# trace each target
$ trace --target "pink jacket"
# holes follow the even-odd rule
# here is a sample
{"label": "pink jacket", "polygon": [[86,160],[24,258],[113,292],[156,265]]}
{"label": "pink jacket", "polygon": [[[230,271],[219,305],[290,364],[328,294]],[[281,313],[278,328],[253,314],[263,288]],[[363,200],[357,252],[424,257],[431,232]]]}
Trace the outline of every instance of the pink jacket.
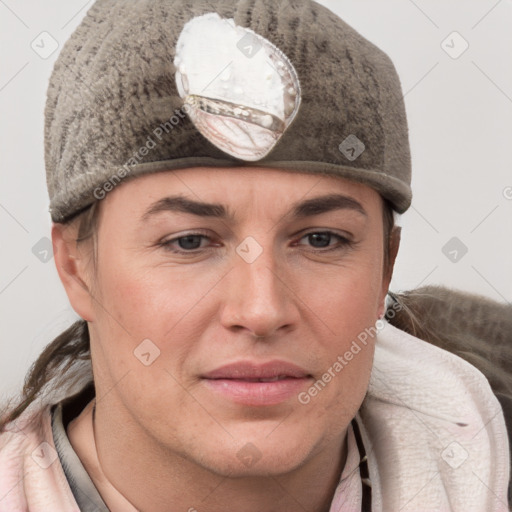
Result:
{"label": "pink jacket", "polygon": [[24,415],[16,422],[10,424],[10,431],[3,433],[0,437],[0,512],[79,512],[79,508],[75,500],[59,461],[53,440],[49,405],[45,409],[33,415]]}

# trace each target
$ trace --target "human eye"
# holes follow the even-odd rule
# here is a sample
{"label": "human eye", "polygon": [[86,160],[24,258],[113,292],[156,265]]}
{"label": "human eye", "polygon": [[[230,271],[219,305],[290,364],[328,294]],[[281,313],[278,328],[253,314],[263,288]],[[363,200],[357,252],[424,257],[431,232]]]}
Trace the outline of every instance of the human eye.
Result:
{"label": "human eye", "polygon": [[206,248],[201,245],[203,240],[211,240],[211,238],[203,233],[199,232],[191,232],[175,238],[159,242],[159,245],[164,248],[164,250],[177,254],[196,254],[201,252]]}
{"label": "human eye", "polygon": [[[341,250],[351,247],[353,243],[348,237],[335,233],[336,232],[325,230],[327,231],[316,231],[308,233],[302,236],[300,240],[306,239],[313,244],[312,247],[319,250],[318,252],[325,252]],[[329,243],[334,239],[338,239],[338,244],[332,245]]]}

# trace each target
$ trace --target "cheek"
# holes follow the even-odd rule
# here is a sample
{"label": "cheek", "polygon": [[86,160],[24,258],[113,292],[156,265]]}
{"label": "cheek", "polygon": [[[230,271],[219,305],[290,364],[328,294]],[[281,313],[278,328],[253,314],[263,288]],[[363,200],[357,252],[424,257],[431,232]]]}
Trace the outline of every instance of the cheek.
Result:
{"label": "cheek", "polygon": [[159,363],[166,359],[167,367],[171,364],[169,360],[172,353],[172,365],[178,366],[194,348],[194,339],[199,339],[211,316],[210,311],[205,309],[209,303],[208,292],[214,288],[222,276],[217,272],[199,273],[191,266],[180,268],[168,266],[145,267],[136,265],[129,261],[115,261],[104,259],[101,271],[101,300],[96,304],[99,331],[107,342],[105,349],[110,360],[115,356],[117,366],[137,367],[138,362],[133,357],[133,352],[143,340],[149,339],[160,349],[162,357]]}
{"label": "cheek", "polygon": [[303,296],[308,297],[307,302],[330,329],[334,333],[346,336],[349,332],[351,335],[358,334],[354,331],[374,324],[377,319],[383,280],[381,262],[376,258],[367,258],[365,262],[362,258],[358,261],[352,261],[342,266],[333,268],[329,275],[315,281],[315,285],[304,283],[307,289]]}
{"label": "cheek", "polygon": [[336,425],[347,423],[359,408],[367,389],[372,367],[374,350],[374,338],[377,332],[376,327],[382,282],[382,274],[379,261],[369,259],[365,262],[361,259],[356,263],[335,269],[329,279],[324,279],[316,283],[323,286],[308,286],[307,303],[317,318],[324,336],[319,336],[316,341],[317,345],[316,349],[322,351],[323,373],[315,376],[317,380],[302,396],[302,403],[311,409],[320,418],[323,414],[336,432]]}

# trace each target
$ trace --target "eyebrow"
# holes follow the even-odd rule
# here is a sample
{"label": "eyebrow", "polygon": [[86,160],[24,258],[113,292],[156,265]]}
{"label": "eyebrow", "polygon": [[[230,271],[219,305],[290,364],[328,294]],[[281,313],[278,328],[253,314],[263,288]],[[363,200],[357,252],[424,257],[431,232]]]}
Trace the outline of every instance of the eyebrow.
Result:
{"label": "eyebrow", "polygon": [[[152,216],[165,211],[186,213],[202,217],[212,217],[234,222],[234,215],[225,206],[219,203],[211,203],[199,202],[180,195],[176,195],[163,198],[150,205],[141,218],[142,221],[146,221]],[[328,194],[293,204],[291,212],[287,215],[300,219],[332,211],[348,209],[360,213],[367,218],[367,214],[361,203],[350,197],[339,194]]]}

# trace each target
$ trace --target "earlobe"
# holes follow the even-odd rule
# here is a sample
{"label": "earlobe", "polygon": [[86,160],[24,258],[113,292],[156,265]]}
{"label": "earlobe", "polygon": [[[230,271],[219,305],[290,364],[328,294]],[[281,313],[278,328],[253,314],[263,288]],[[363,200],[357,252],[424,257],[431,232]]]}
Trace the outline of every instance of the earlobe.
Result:
{"label": "earlobe", "polygon": [[62,224],[53,223],[51,231],[55,265],[61,281],[64,287],[71,305],[77,314],[86,321],[93,321],[92,299],[86,273],[86,263],[77,246],[73,227]]}

